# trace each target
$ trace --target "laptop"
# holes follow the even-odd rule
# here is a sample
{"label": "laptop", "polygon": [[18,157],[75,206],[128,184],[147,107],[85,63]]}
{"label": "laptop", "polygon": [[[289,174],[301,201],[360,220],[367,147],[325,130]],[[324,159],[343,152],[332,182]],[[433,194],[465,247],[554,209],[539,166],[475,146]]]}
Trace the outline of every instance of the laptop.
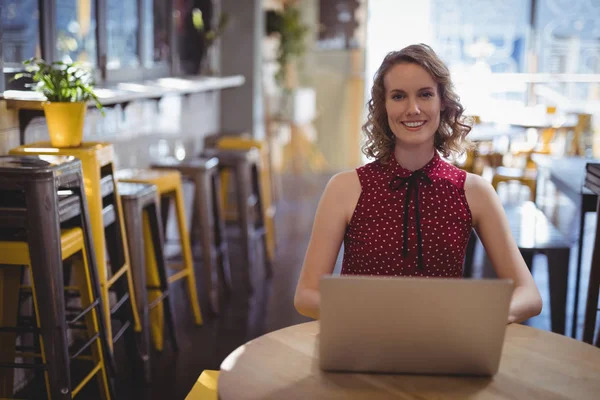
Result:
{"label": "laptop", "polygon": [[496,279],[485,280],[430,278],[345,276],[326,276],[321,279],[320,328],[319,348],[321,369],[328,371],[460,375],[492,376],[497,373],[501,356],[513,287],[512,281]]}

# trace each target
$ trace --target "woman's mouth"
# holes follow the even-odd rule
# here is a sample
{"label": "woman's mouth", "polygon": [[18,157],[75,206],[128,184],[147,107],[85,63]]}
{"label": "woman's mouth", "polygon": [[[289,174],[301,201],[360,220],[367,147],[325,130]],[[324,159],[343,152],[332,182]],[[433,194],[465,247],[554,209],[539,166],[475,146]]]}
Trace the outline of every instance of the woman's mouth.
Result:
{"label": "woman's mouth", "polygon": [[405,127],[407,130],[412,131],[417,131],[428,121],[404,121],[406,122],[401,122]]}

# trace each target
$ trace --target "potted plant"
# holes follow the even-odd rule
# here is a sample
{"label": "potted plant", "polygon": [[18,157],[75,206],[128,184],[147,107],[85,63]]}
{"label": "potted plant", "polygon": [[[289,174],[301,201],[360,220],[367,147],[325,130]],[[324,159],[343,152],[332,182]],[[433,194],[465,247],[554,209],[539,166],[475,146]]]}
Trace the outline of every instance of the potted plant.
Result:
{"label": "potted plant", "polygon": [[45,96],[45,100],[42,105],[47,122],[51,144],[55,147],[76,147],[80,145],[82,140],[85,115],[88,101],[94,101],[98,109],[102,111],[102,106],[94,91],[94,85],[91,73],[88,69],[82,67],[77,63],[67,63],[59,61],[50,63],[38,58],[32,58],[23,62],[26,71],[15,75],[14,79],[29,78],[33,83],[26,85]]}
{"label": "potted plant", "polygon": [[277,61],[279,68],[275,77],[280,86],[285,87],[289,63],[295,58],[297,59],[302,57],[306,51],[305,42],[305,38],[309,30],[307,26],[302,22],[300,10],[292,4],[286,3],[282,11],[270,10],[266,12],[266,32],[267,36],[278,35],[280,39],[277,55]]}
{"label": "potted plant", "polygon": [[198,7],[192,11],[192,22],[194,27],[200,36],[200,44],[199,48],[200,58],[200,73],[204,75],[213,75],[215,72],[210,64],[211,64],[211,58],[215,57],[214,53],[209,59],[209,53],[213,48],[215,41],[223,34],[229,23],[229,15],[226,13],[221,13],[218,20],[216,28],[212,29],[210,26],[210,21],[206,21],[206,16]]}

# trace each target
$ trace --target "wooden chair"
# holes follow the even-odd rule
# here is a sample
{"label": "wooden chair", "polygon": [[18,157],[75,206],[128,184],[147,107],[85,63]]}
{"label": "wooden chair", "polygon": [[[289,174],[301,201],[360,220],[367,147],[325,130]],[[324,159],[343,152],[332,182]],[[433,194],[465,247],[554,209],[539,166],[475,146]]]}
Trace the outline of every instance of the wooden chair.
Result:
{"label": "wooden chair", "polygon": [[[568,273],[570,253],[570,244],[563,234],[557,230],[539,209],[531,202],[526,202],[521,205],[505,208],[512,234],[523,257],[530,270],[533,266],[533,256],[540,253],[546,255],[548,260],[548,266],[550,297],[551,321],[552,331],[561,334],[565,333],[566,310],[568,283]],[[473,253],[476,236],[473,232],[467,248],[467,254],[465,258],[464,276],[471,276],[472,272]]]}
{"label": "wooden chair", "polygon": [[569,149],[567,149],[567,153],[572,155],[576,155],[583,156],[585,147],[586,135],[590,132],[592,128],[591,121],[591,114],[585,114],[581,113],[583,114],[578,114],[578,120],[577,124],[574,129],[572,139],[570,143]]}
{"label": "wooden chair", "polygon": [[[600,291],[600,211],[597,214],[597,221],[595,237],[589,281],[588,291],[585,314],[585,318],[583,334],[583,341],[592,344],[600,348],[600,331],[597,335],[594,342],[594,332],[599,311],[598,306],[598,302]],[[595,193],[600,195],[600,164],[588,164],[586,168],[587,170],[585,185]]]}

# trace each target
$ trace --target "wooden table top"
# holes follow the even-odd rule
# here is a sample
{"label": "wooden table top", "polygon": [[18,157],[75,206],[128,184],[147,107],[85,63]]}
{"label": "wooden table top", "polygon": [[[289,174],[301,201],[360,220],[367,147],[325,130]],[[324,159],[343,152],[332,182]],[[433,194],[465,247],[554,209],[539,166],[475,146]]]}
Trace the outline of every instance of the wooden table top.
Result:
{"label": "wooden table top", "polygon": [[465,399],[469,398],[486,399],[598,399],[600,392],[600,349],[564,336],[521,325],[508,325],[499,372],[493,378],[407,375],[328,373],[320,370],[318,360],[318,341],[319,323],[315,321],[289,327],[260,337],[238,348],[222,362],[218,386],[219,398],[224,400],[235,399],[343,399],[366,398],[370,400],[395,398],[410,399]]}

